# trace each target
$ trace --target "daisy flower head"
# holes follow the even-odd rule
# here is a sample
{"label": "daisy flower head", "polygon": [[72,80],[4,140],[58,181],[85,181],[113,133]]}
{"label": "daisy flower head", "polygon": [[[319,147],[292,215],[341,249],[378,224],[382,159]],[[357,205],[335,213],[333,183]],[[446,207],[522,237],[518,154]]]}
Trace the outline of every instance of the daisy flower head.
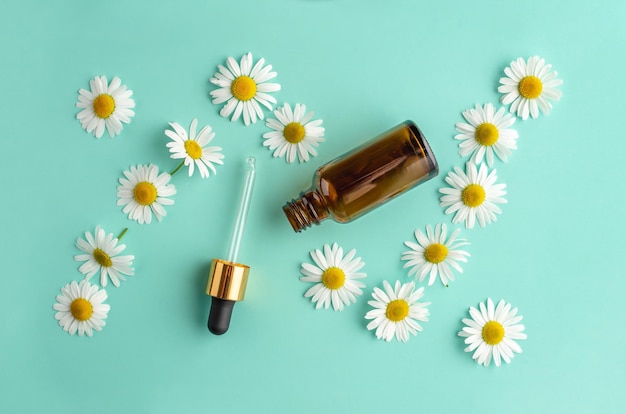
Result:
{"label": "daisy flower head", "polygon": [[57,303],[53,304],[53,309],[57,311],[55,318],[63,329],[71,335],[74,335],[77,331],[79,336],[87,335],[91,337],[94,330],[99,331],[105,326],[105,320],[110,309],[108,304],[103,303],[107,298],[107,294],[104,289],[100,289],[95,285],[90,284],[86,279],[79,282],[73,281],[61,289],[62,294],[56,296]]}
{"label": "daisy flower head", "polygon": [[546,64],[543,58],[533,56],[526,61],[521,57],[511,62],[510,66],[504,69],[506,77],[500,78],[498,92],[502,93],[501,102],[505,105],[511,104],[509,109],[511,113],[515,113],[524,120],[528,119],[529,115],[533,118],[538,118],[539,110],[547,115],[552,107],[551,101],[557,101],[562,97],[562,92],[555,88],[564,82],[557,78],[557,71],[551,71],[552,64]]}
{"label": "daisy flower head", "polygon": [[283,107],[278,108],[273,112],[277,119],[267,119],[266,126],[274,130],[263,135],[264,140],[263,145],[269,148],[270,151],[274,151],[273,156],[278,157],[285,156],[287,163],[292,163],[295,159],[297,154],[299,162],[305,162],[309,160],[309,154],[316,157],[317,153],[314,147],[319,145],[319,143],[324,141],[324,134],[325,130],[322,126],[322,120],[311,120],[314,114],[313,112],[306,113],[306,109],[305,105],[297,103],[293,111],[289,104],[286,103]]}
{"label": "daisy flower head", "polygon": [[466,172],[455,166],[453,172],[449,172],[445,180],[451,187],[445,187],[438,190],[443,194],[440,199],[440,207],[447,207],[445,214],[456,213],[452,221],[455,224],[464,221],[468,229],[473,228],[477,219],[481,227],[497,220],[496,214],[501,214],[502,210],[495,204],[503,204],[508,201],[502,197],[506,194],[506,184],[496,183],[497,177],[495,169],[490,172],[485,164],[481,164],[478,170],[474,163],[466,163]]}
{"label": "daisy flower head", "polygon": [[454,138],[461,141],[459,145],[459,153],[463,158],[472,153],[470,161],[479,165],[485,157],[487,164],[491,167],[494,161],[494,153],[505,163],[512,150],[517,149],[516,141],[519,136],[517,130],[508,128],[514,124],[516,118],[505,112],[505,108],[500,108],[496,113],[492,104],[488,103],[483,106],[478,105],[463,112],[463,116],[468,123],[456,123],[456,130],[460,133]]}
{"label": "daisy flower head", "polygon": [[[85,262],[79,268],[80,272],[85,275],[85,280],[88,280],[100,271],[100,285],[106,288],[108,277],[116,288],[120,286],[120,280],[125,281],[124,275],[130,276],[134,275],[134,270],[131,266],[134,259],[133,255],[118,256],[127,246],[119,243],[119,237],[115,237],[112,233],[106,234],[101,227],[97,225],[93,236],[90,231],[85,232],[85,239],[79,238],[76,243],[77,248],[84,253],[74,256],[75,261]],[[120,236],[124,235],[125,231]]]}
{"label": "daisy flower head", "polygon": [[183,159],[184,166],[188,166],[189,176],[193,174],[195,165],[198,169],[202,178],[209,178],[209,169],[216,175],[216,170],[214,164],[223,164],[224,155],[220,152],[223,148],[215,146],[205,147],[216,136],[209,125],[204,127],[196,135],[198,119],[194,119],[191,123],[189,133],[179,124],[175,122],[169,123],[173,130],[166,130],[165,133],[172,141],[165,144],[170,150],[172,159]]}
{"label": "daisy flower head", "polygon": [[416,321],[427,322],[429,313],[427,307],[431,302],[419,302],[423,295],[424,287],[415,290],[414,281],[403,285],[400,281],[396,281],[394,288],[385,280],[383,284],[384,290],[375,287],[371,297],[375,298],[367,303],[374,308],[366,313],[365,318],[373,320],[366,326],[368,330],[376,329],[376,338],[390,342],[393,337],[402,342],[408,342],[409,334],[415,335],[424,328]]}
{"label": "daisy flower head", "polygon": [[412,250],[402,253],[401,260],[407,260],[403,268],[411,268],[408,275],[410,277],[414,275],[421,282],[429,275],[428,285],[431,286],[435,281],[438,275],[443,284],[448,287],[448,280],[454,281],[452,268],[460,273],[464,272],[458,262],[467,262],[467,258],[471,255],[467,252],[457,248],[470,244],[465,239],[457,238],[460,229],[454,230],[448,239],[446,224],[437,224],[433,230],[431,225],[426,225],[426,235],[417,228],[414,233],[417,243],[406,241],[404,244]]}
{"label": "daisy flower head", "polygon": [[121,80],[117,77],[113,78],[110,85],[105,76],[97,76],[90,81],[90,90],[80,89],[76,107],[83,109],[76,116],[85,130],[90,133],[92,132],[97,139],[103,135],[105,128],[111,138],[121,133],[122,127],[122,122],[128,124],[135,113],[131,108],[135,108],[135,102],[131,97],[133,92],[121,84]]}
{"label": "daisy flower head", "polygon": [[342,311],[344,307],[356,302],[356,297],[362,295],[362,289],[366,286],[358,280],[365,278],[366,274],[358,271],[366,264],[359,257],[355,258],[356,250],[352,249],[344,256],[343,249],[335,242],[332,247],[325,243],[322,251],[318,249],[310,251],[310,255],[315,264],[302,263],[301,272],[304,276],[300,277],[300,281],[316,283],[303,296],[311,297],[311,301],[316,304],[316,309],[324,308],[328,309],[332,303],[334,311]]}
{"label": "daisy flower head", "polygon": [[519,323],[524,317],[517,316],[518,308],[511,309],[511,305],[502,300],[494,307],[494,302],[489,298],[486,303],[480,302],[478,310],[474,307],[469,308],[471,319],[463,319],[464,326],[458,335],[466,338],[464,342],[468,345],[465,349],[466,352],[474,352],[472,358],[484,366],[488,366],[493,358],[496,366],[500,366],[502,359],[509,364],[515,353],[521,353],[522,349],[515,341],[526,339],[527,335],[523,333],[525,326]]}
{"label": "daisy flower head", "polygon": [[138,221],[141,224],[150,224],[153,212],[159,222],[167,214],[163,206],[174,204],[174,200],[167,198],[177,193],[174,184],[168,184],[171,178],[170,174],[164,172],[159,174],[159,168],[155,165],[151,164],[149,165],[143,165],[131,166],[129,171],[124,171],[125,178],[120,178],[119,182],[121,185],[117,187],[117,192],[118,200],[117,205],[124,206],[123,211],[130,219]]}
{"label": "daisy flower head", "polygon": [[257,119],[264,119],[264,114],[259,104],[265,106],[268,110],[272,110],[272,104],[276,104],[276,99],[268,93],[280,91],[280,85],[276,83],[267,83],[267,81],[277,76],[277,72],[272,72],[272,65],[265,65],[265,59],[261,58],[253,67],[253,56],[250,52],[242,57],[239,64],[233,57],[227,57],[226,66],[218,65],[218,70],[209,81],[220,88],[210,92],[213,104],[221,104],[226,102],[219,115],[227,118],[232,114],[231,121],[235,122],[243,115],[244,125],[255,123]]}

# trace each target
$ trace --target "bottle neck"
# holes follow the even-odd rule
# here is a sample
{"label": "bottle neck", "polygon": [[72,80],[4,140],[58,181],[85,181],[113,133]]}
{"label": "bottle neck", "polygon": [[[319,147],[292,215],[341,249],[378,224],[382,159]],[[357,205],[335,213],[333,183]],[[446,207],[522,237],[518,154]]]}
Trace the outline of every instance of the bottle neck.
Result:
{"label": "bottle neck", "polygon": [[315,190],[305,192],[301,193],[300,198],[287,203],[283,208],[284,213],[295,231],[299,232],[309,227],[313,224],[318,225],[321,221],[326,219],[329,215],[328,209],[325,203],[322,195]]}

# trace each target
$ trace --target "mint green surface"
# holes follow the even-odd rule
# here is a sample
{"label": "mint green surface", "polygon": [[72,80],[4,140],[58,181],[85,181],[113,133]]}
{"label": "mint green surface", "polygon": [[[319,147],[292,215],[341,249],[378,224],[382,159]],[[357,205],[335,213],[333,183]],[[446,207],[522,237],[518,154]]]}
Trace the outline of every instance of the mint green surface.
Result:
{"label": "mint green surface", "polygon": [[[0,118],[2,122],[0,246],[0,413],[419,413],[626,413],[626,369],[624,316],[624,165],[626,146],[623,130],[626,2],[616,0],[600,2],[455,0],[446,2],[326,0],[240,1],[55,1],[21,0],[0,5]],[[364,318],[371,289],[384,281],[409,280],[399,258],[415,228],[452,220],[439,208],[438,191],[451,167],[464,164],[453,136],[463,110],[477,103],[498,103],[497,81],[511,60],[536,55],[544,57],[564,79],[563,96],[549,116],[517,123],[519,148],[507,164],[497,161],[498,177],[507,184],[509,200],[496,224],[464,231],[472,255],[463,272],[447,289],[438,283],[425,289],[431,315],[422,332],[405,343],[377,341]],[[351,224],[328,222],[299,234],[292,232],[280,207],[309,185],[316,167],[406,119],[412,119],[423,129],[440,163],[440,176]],[[326,140],[310,163],[287,164],[262,146],[263,121],[247,127],[218,116],[221,106],[211,105],[209,79],[228,56],[239,57],[249,51],[273,65],[283,89],[275,95],[279,102],[303,103],[325,122]],[[117,180],[130,165],[154,163],[169,171],[177,165],[168,155],[164,131],[173,120],[187,127],[194,117],[216,130],[215,144],[224,147],[225,165],[207,180],[180,172],[171,179],[179,191],[163,222],[143,226],[127,219],[116,204]],[[56,323],[52,306],[63,285],[82,278],[74,261],[76,239],[99,224],[114,234],[128,226],[126,253],[135,255],[136,275],[117,288],[107,287],[111,308],[105,329],[90,338],[67,335]],[[226,255],[246,158],[249,154],[257,158],[258,176],[239,259],[253,268],[245,301],[236,305],[230,332],[219,338],[205,329],[210,300],[204,293],[210,259]],[[366,293],[345,311],[318,310],[303,295],[310,285],[299,282],[299,267],[310,251],[332,241],[356,250],[366,263]],[[512,364],[485,368],[474,363],[457,334],[468,309],[489,297],[506,300],[519,308],[528,337]],[[118,76],[134,93],[136,115],[119,137],[95,139],[75,120],[77,94],[95,75]]]}

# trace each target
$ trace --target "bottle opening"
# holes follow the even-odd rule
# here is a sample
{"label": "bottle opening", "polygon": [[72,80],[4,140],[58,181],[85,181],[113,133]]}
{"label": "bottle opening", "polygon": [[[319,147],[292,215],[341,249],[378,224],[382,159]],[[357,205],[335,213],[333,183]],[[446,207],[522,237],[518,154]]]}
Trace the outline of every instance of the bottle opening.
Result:
{"label": "bottle opening", "polygon": [[313,224],[319,225],[322,220],[326,219],[329,215],[328,209],[324,202],[323,196],[314,190],[301,193],[300,198],[287,203],[283,208],[284,213],[295,231],[299,232],[309,227]]}
{"label": "bottle opening", "polygon": [[[292,227],[294,231],[299,232],[311,226],[313,222],[306,209],[303,205],[302,201],[294,199],[283,207],[283,211]],[[319,225],[319,222],[314,223]]]}

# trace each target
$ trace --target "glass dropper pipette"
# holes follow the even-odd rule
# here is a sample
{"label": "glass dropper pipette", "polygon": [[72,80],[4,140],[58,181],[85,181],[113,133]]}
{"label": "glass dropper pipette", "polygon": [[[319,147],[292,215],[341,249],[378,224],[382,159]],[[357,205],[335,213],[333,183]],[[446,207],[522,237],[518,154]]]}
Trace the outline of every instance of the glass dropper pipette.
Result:
{"label": "glass dropper pipette", "polygon": [[209,276],[206,293],[213,297],[208,322],[208,330],[217,335],[221,335],[228,330],[235,301],[243,301],[249,270],[249,266],[237,262],[241,242],[247,219],[256,172],[255,157],[247,157],[246,164],[244,183],[228,252],[227,260],[213,259]]}

